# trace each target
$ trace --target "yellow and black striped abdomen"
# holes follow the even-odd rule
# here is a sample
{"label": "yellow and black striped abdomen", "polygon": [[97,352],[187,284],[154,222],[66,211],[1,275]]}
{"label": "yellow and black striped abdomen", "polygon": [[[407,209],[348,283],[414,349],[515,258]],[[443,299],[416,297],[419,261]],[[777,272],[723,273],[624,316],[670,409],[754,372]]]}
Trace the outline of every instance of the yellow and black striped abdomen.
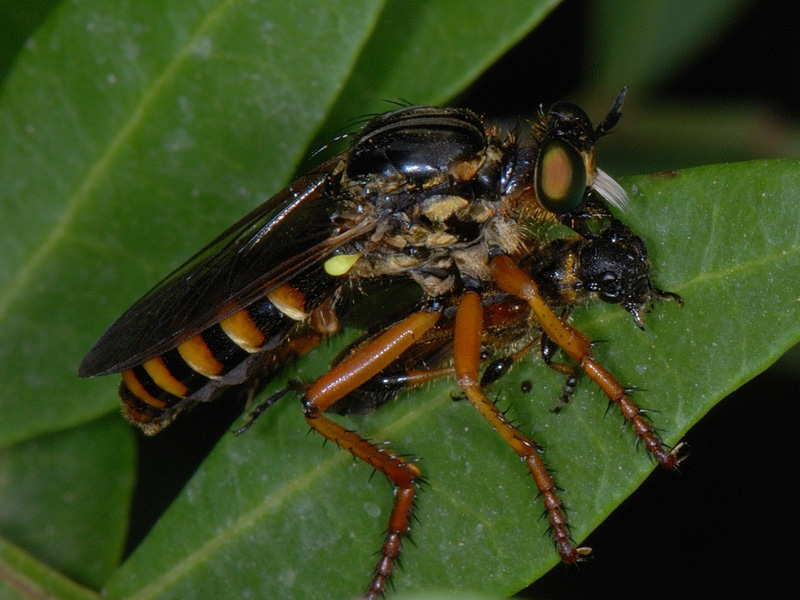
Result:
{"label": "yellow and black striped abdomen", "polygon": [[210,399],[212,393],[224,386],[238,384],[245,380],[256,357],[262,353],[274,351],[282,345],[300,322],[305,322],[311,311],[329,295],[335,279],[322,277],[329,285],[320,291],[318,278],[316,289],[304,291],[290,284],[284,284],[267,296],[193,336],[161,355],[133,368],[123,371],[119,393],[123,402],[126,418],[140,426],[147,435],[155,434],[165,427],[186,407],[196,402]]}

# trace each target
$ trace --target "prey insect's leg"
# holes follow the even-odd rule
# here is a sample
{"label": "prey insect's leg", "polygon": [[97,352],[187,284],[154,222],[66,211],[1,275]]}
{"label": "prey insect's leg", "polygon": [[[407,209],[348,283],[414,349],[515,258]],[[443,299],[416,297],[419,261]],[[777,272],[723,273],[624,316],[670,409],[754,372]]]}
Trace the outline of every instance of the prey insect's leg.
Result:
{"label": "prey insect's leg", "polygon": [[642,440],[650,454],[662,465],[673,468],[678,465],[680,458],[678,452],[680,444],[671,451],[667,448],[651,426],[644,418],[638,406],[628,398],[626,390],[609,371],[595,360],[591,353],[591,342],[585,335],[559,318],[548,305],[540,294],[537,284],[508,257],[501,254],[492,260],[492,273],[495,281],[501,289],[528,302],[545,334],[554,342],[573,360],[580,365],[583,370],[603,391],[612,402],[618,405],[626,421],[631,424],[638,438]]}
{"label": "prey insect's leg", "polygon": [[566,520],[561,501],[556,493],[556,486],[544,463],[539,456],[535,443],[507,421],[504,415],[482,390],[478,374],[479,370],[483,313],[480,296],[475,292],[466,292],[457,309],[455,331],[455,348],[454,357],[457,381],[467,397],[483,416],[524,461],[532,474],[544,503],[557,549],[564,562],[575,562],[588,553],[589,548],[576,548],[571,541]]}
{"label": "prey insect's leg", "polygon": [[[546,334],[542,334],[541,339],[541,355],[546,365],[552,369],[561,373],[567,376],[563,389],[556,406],[550,411],[557,414],[564,408],[576,390],[579,380],[580,369],[574,363],[560,362],[553,362],[554,353],[560,348]],[[566,319],[569,312],[563,311],[561,317],[563,323]]]}
{"label": "prey insect's leg", "polygon": [[403,537],[409,532],[411,515],[421,472],[413,463],[383,447],[379,447],[333,421],[322,414],[324,410],[370,379],[392,363],[407,349],[435,325],[441,315],[437,311],[422,311],[413,314],[392,326],[356,353],[348,357],[315,382],[307,391],[303,399],[305,418],[312,429],[386,475],[395,488],[395,501],[389,520],[387,532],[373,576],[365,598],[371,600],[383,597],[395,563],[399,556]]}

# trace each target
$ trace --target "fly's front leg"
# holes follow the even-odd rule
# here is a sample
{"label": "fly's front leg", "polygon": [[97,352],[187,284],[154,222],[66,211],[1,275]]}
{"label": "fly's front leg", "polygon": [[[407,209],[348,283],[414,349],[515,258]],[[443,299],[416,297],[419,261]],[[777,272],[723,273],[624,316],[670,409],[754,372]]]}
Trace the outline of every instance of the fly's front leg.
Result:
{"label": "fly's front leg", "polygon": [[483,310],[480,296],[475,292],[467,292],[462,299],[456,313],[454,362],[457,380],[467,397],[480,413],[515,451],[525,463],[533,476],[540,494],[543,500],[557,550],[565,562],[575,562],[591,551],[587,548],[576,548],[571,541],[566,518],[561,501],[556,492],[557,488],[543,461],[541,460],[536,444],[515,427],[508,422],[503,414],[482,390],[479,377],[479,372]]}
{"label": "fly's front leg", "polygon": [[411,515],[421,472],[412,462],[386,449],[369,442],[356,433],[348,430],[322,414],[328,408],[386,368],[436,324],[440,316],[438,311],[421,311],[406,318],[389,328],[359,351],[338,364],[309,388],[303,399],[305,418],[312,429],[386,475],[395,488],[395,501],[389,520],[386,536],[380,552],[381,556],[377,564],[365,598],[369,600],[374,600],[384,595],[395,564],[400,554],[402,539],[409,533]]}
{"label": "fly's front leg", "polygon": [[642,440],[650,454],[663,466],[673,468],[678,465],[680,444],[671,450],[667,448],[650,424],[646,421],[637,405],[628,398],[626,388],[604,367],[593,358],[590,340],[582,333],[559,318],[548,305],[540,294],[537,284],[508,257],[501,254],[492,260],[492,273],[495,281],[501,289],[528,302],[545,334],[582,368],[585,373],[598,385],[612,402],[618,405],[626,421],[631,424],[638,438]]}

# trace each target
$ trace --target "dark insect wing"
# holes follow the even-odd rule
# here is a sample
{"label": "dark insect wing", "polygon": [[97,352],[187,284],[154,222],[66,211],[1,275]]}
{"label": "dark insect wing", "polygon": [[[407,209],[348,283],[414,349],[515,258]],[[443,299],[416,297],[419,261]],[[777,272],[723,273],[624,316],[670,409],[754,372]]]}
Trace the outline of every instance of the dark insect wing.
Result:
{"label": "dark insect wing", "polygon": [[84,358],[78,373],[83,377],[109,374],[131,368],[159,355],[270,292],[299,272],[325,259],[339,246],[359,233],[358,227],[335,236],[332,216],[337,200],[325,190],[329,173],[341,158],[337,157],[300,178],[235,224],[159,283],[110,326]]}

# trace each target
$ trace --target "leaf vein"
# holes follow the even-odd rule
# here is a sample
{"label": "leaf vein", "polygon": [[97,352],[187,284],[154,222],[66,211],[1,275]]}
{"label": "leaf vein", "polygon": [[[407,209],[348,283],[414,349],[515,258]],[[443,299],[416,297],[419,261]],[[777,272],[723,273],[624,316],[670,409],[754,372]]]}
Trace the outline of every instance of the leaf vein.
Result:
{"label": "leaf vein", "polygon": [[[208,13],[192,35],[149,86],[144,88],[140,101],[131,111],[129,118],[109,141],[103,153],[99,155],[89,168],[84,179],[72,195],[67,200],[64,212],[49,234],[29,255],[0,295],[0,321],[5,319],[13,302],[27,289],[37,270],[66,235],[78,210],[87,200],[115,158],[142,122],[147,111],[173,76],[191,55],[198,41],[220,20],[222,15],[238,0],[223,0],[215,10]],[[72,105],[66,98],[62,105],[67,107]],[[73,121],[76,116],[70,111]]]}

